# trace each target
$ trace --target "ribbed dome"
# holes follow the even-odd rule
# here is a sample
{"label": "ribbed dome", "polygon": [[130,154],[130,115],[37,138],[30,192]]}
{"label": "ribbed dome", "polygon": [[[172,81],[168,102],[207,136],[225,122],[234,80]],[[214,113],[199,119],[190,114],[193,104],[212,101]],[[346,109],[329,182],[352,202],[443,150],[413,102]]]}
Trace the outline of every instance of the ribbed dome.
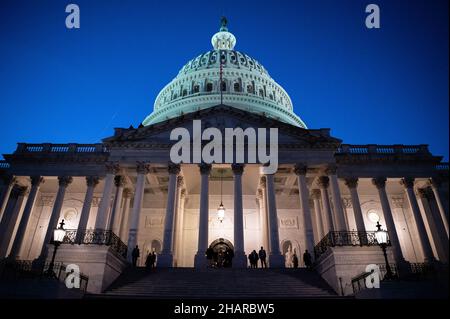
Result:
{"label": "ribbed dome", "polygon": [[[236,39],[228,30],[226,26],[226,20],[222,19],[222,25],[220,31],[213,36],[211,40],[214,49],[200,55],[186,64],[172,81],[161,90],[154,103],[154,111],[144,120],[143,125],[149,125],[188,113],[214,106],[221,103],[251,112],[261,114],[294,125],[306,128],[305,124],[298,116],[294,114],[291,99],[284,89],[272,79],[266,69],[257,61],[244,53],[234,50]],[[222,93],[219,86],[220,81],[221,63],[222,65]]]}

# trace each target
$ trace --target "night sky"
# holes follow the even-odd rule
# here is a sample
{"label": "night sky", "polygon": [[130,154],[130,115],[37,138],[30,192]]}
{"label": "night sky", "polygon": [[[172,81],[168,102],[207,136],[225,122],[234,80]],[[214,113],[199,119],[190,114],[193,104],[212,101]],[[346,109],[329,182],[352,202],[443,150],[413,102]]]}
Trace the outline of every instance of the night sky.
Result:
{"label": "night sky", "polygon": [[[70,1],[48,0],[42,1],[0,0],[0,154],[13,153],[17,142],[94,143],[113,134],[113,127],[138,126],[151,111],[157,94],[178,72],[186,62],[211,48],[210,38],[219,28],[221,15],[227,16],[229,29],[237,38],[236,50],[245,52],[263,64],[270,74],[291,96],[295,111],[310,128],[331,128],[332,135],[352,144],[430,144],[431,151],[448,159],[449,129],[448,121],[449,111],[449,29],[448,0],[416,1],[345,0],[275,1],[126,1],[74,0]],[[370,3],[377,3],[381,10],[381,29],[366,29],[365,24],[365,6]],[[81,11],[81,28],[69,30],[65,26],[65,6],[70,3],[78,4]]]}

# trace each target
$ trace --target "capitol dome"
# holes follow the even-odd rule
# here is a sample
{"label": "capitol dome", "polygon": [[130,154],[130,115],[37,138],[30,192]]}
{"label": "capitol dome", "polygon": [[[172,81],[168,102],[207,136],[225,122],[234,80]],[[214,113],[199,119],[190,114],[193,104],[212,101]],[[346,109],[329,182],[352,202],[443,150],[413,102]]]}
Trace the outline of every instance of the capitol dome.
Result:
{"label": "capitol dome", "polygon": [[[160,91],[155,101],[153,111],[142,123],[146,126],[189,113],[221,104],[230,106],[250,112],[263,115],[298,127],[307,128],[303,121],[294,113],[291,99],[285,90],[271,78],[264,66],[254,59],[242,52],[234,50],[236,39],[234,35],[228,31],[226,18],[222,18],[222,24],[220,29],[211,39],[213,50],[204,53],[185,64],[176,77]],[[218,84],[222,75],[222,86]]]}

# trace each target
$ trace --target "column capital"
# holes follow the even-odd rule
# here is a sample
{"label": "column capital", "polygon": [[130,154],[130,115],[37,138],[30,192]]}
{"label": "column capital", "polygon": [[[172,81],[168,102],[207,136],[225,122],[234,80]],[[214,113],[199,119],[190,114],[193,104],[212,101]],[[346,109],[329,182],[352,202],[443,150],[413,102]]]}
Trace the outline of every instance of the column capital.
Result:
{"label": "column capital", "polygon": [[260,178],[259,187],[264,190],[266,187],[266,183],[267,181],[265,176],[263,176]]}
{"label": "column capital", "polygon": [[211,164],[203,163],[202,163],[198,165],[200,170],[201,175],[209,175],[211,170],[212,166]]}
{"label": "column capital", "polygon": [[99,183],[100,179],[98,176],[86,176],[86,183],[88,187],[94,187]]}
{"label": "column capital", "polygon": [[311,193],[311,196],[312,198],[317,200],[321,198],[321,193],[319,189],[313,189]]}
{"label": "column capital", "polygon": [[182,176],[177,176],[177,187],[180,188],[184,185],[184,177]]}
{"label": "column capital", "polygon": [[126,180],[125,180],[124,176],[120,175],[116,175],[114,179],[115,186],[118,187],[122,187],[126,184]]}
{"label": "column capital", "polygon": [[296,163],[294,167],[294,171],[296,175],[306,175],[307,171],[307,166],[303,163]]}
{"label": "column capital", "polygon": [[358,184],[358,178],[356,177],[347,177],[349,178],[345,178],[345,183],[348,188],[352,189],[357,188]]}
{"label": "column capital", "polygon": [[242,175],[244,170],[245,165],[244,164],[234,163],[231,166],[232,170],[235,176],[236,175]]}
{"label": "column capital", "polygon": [[327,176],[321,176],[319,177],[317,182],[320,188],[324,189],[328,188],[329,184],[329,177]]}
{"label": "column capital", "polygon": [[337,171],[337,166],[334,164],[329,164],[325,170],[326,175],[335,175]]}
{"label": "column capital", "polygon": [[138,174],[149,174],[150,170],[150,164],[146,162],[142,162],[138,161],[137,163],[136,170]]}
{"label": "column capital", "polygon": [[436,188],[439,188],[441,186],[442,182],[442,178],[438,177],[434,176],[436,177],[429,178],[427,182],[429,186]]}
{"label": "column capital", "polygon": [[403,186],[404,186],[405,189],[412,188],[414,187],[414,181],[415,179],[411,177],[405,177],[400,180],[400,184]]}
{"label": "column capital", "polygon": [[387,180],[386,177],[375,177],[377,178],[373,178],[372,181],[373,185],[375,185],[378,189],[382,189],[385,188],[386,180]]}
{"label": "column capital", "polygon": [[168,165],[168,170],[169,174],[173,174],[178,175],[180,172],[180,166],[181,165],[170,162]]}
{"label": "column capital", "polygon": [[120,165],[116,162],[106,162],[105,165],[107,174],[117,174],[120,170]]}
{"label": "column capital", "polygon": [[17,189],[17,195],[20,196],[25,196],[29,194],[29,188],[26,186],[19,186]]}
{"label": "column capital", "polygon": [[31,181],[31,185],[34,186],[39,186],[45,182],[44,178],[40,176],[32,176],[30,177]]}
{"label": "column capital", "polygon": [[17,183],[17,180],[15,176],[11,175],[2,175],[0,178],[4,185],[9,186],[15,186],[13,185]]}
{"label": "column capital", "polygon": [[60,187],[66,187],[70,184],[72,183],[73,179],[71,176],[59,176],[58,178],[58,182]]}

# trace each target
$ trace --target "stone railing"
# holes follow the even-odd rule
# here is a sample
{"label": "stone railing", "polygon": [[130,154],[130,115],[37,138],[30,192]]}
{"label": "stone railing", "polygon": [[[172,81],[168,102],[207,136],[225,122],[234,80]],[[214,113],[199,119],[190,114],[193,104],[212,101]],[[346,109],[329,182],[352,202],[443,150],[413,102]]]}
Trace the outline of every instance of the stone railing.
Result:
{"label": "stone railing", "polygon": [[449,169],[449,163],[447,162],[444,162],[437,164],[435,167],[436,170],[441,171],[448,171]]}
{"label": "stone railing", "polygon": [[79,144],[75,143],[63,144],[56,144],[46,143],[38,144],[18,143],[17,150],[16,148],[15,154],[30,153],[107,153],[108,151],[106,147],[102,143],[92,144]]}
{"label": "stone railing", "polygon": [[343,144],[337,149],[337,154],[363,155],[367,154],[368,155],[372,154],[377,155],[410,155],[414,154],[431,155],[428,149],[428,145],[423,144],[419,145],[404,145],[400,144],[394,145],[379,145],[375,144],[361,145],[357,145]]}
{"label": "stone railing", "polygon": [[0,160],[0,169],[8,169],[10,166],[11,165],[4,160]]}
{"label": "stone railing", "polygon": [[127,246],[123,243],[119,237],[110,230],[104,230],[92,229],[82,230],[81,234],[77,235],[77,229],[69,229],[71,230],[66,230],[66,234],[62,243],[65,244],[73,244],[96,245],[102,245],[111,246],[111,249],[117,253],[124,258],[128,257],[127,256]]}
{"label": "stone railing", "polygon": [[[366,231],[362,232],[354,231],[331,231],[315,246],[314,251],[315,256],[316,260],[330,247],[343,246],[374,246],[378,245],[375,234],[375,231]],[[388,246],[390,243],[388,240]]]}

